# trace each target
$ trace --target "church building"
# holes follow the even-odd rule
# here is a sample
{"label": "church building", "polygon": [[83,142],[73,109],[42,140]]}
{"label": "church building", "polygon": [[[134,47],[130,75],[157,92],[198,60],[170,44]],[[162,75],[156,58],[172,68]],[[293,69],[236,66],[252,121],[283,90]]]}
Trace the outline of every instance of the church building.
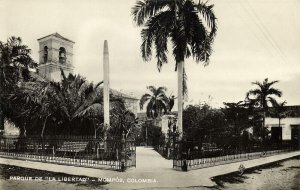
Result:
{"label": "church building", "polygon": [[[58,82],[62,80],[61,69],[63,70],[66,76],[67,76],[74,71],[73,58],[73,47],[75,42],[57,33],[54,33],[38,39],[39,47],[39,63],[37,69],[37,73],[31,72],[32,77],[38,80],[45,80]],[[134,97],[118,91],[110,88],[110,95],[124,99],[125,107],[136,115],[137,115],[138,103],[138,99]],[[4,135],[19,135],[19,129],[15,127],[14,123],[11,123],[4,118],[0,112],[0,122],[4,123]],[[32,83],[28,82],[27,86]]]}
{"label": "church building", "polygon": [[42,77],[48,80],[53,80],[57,82],[61,80],[61,73],[60,69],[62,69],[67,77],[68,73],[73,73],[74,68],[73,63],[73,48],[74,42],[64,37],[57,33],[55,33],[38,39],[39,47],[39,65],[37,69],[38,74]]}
{"label": "church building", "polygon": [[[67,77],[71,73],[73,74],[74,69],[73,60],[73,46],[75,42],[57,33],[54,33],[38,39],[39,47],[39,66],[37,67],[37,71],[38,75],[47,80],[52,80],[58,82],[62,80],[61,69],[62,69]],[[125,104],[126,108],[133,112],[137,116],[138,103],[138,99],[129,95],[123,93],[113,89],[110,89],[110,94],[123,99]]]}

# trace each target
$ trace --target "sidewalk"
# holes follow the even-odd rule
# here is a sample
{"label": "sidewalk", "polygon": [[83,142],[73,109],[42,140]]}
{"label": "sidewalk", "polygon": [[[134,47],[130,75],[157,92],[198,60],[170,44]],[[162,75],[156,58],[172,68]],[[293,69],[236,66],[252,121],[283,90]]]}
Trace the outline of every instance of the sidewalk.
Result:
{"label": "sidewalk", "polygon": [[110,189],[140,189],[144,188],[147,189],[156,187],[179,187],[202,186],[211,187],[215,185],[210,179],[215,176],[223,175],[229,173],[237,171],[241,163],[247,168],[245,169],[290,158],[300,155],[300,151],[276,155],[268,157],[245,161],[205,168],[186,172],[176,171],[172,169],[172,160],[167,160],[161,157],[157,152],[150,148],[141,147],[137,147],[137,168],[131,168],[124,172],[119,172],[107,170],[102,170],[90,168],[78,167],[53,164],[37,162],[17,160],[0,158],[0,164],[12,165],[31,168],[34,169],[45,170],[55,172],[61,172],[73,175],[82,175],[100,178],[114,178],[123,179],[124,183],[116,182],[111,182],[103,187]]}

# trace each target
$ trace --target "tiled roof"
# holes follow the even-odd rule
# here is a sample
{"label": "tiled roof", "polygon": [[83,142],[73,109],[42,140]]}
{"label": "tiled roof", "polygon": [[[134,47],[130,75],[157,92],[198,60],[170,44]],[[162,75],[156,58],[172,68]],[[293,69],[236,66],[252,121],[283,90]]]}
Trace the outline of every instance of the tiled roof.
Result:
{"label": "tiled roof", "polygon": [[[288,118],[289,117],[295,118],[296,117],[300,117],[300,105],[293,105],[291,106],[285,106],[286,108]],[[271,113],[274,108],[272,107],[269,109],[269,110]],[[266,117],[271,116],[269,112],[267,115],[268,116]]]}
{"label": "tiled roof", "polygon": [[289,116],[292,117],[300,117],[300,105],[295,105],[291,106],[286,106],[288,111],[289,111]]}
{"label": "tiled roof", "polygon": [[[121,98],[125,98],[135,100],[140,100],[137,98],[129,95],[116,90],[110,88],[110,94],[112,94],[117,97]],[[102,85],[101,87],[98,88],[102,91],[103,89]]]}
{"label": "tiled roof", "polygon": [[109,90],[113,93],[112,94],[116,95],[115,96],[127,98],[130,99],[138,100],[138,98],[131,96],[116,90],[112,89]]}
{"label": "tiled roof", "polygon": [[50,36],[55,36],[56,37],[64,40],[67,41],[74,43],[76,42],[72,42],[74,41],[68,39],[64,37],[58,33],[57,32],[52,34],[51,34],[44,37],[37,39],[40,40]]}

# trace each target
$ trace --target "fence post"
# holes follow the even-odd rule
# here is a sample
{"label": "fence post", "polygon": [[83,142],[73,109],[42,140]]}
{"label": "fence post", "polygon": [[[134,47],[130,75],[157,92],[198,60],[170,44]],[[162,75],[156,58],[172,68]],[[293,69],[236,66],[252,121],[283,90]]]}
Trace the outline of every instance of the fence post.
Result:
{"label": "fence post", "polygon": [[124,130],[122,134],[121,145],[121,149],[122,147],[121,152],[121,170],[123,173],[126,169],[126,165],[125,161],[126,163],[126,159],[125,156],[126,158],[125,151],[125,143],[126,143],[125,139],[125,135]]}
{"label": "fence post", "polygon": [[42,156],[46,155],[45,154],[45,147],[44,136],[42,136]]}
{"label": "fence post", "polygon": [[187,146],[185,140],[182,144],[181,154],[182,166],[182,171],[186,171],[188,170],[187,159]]}

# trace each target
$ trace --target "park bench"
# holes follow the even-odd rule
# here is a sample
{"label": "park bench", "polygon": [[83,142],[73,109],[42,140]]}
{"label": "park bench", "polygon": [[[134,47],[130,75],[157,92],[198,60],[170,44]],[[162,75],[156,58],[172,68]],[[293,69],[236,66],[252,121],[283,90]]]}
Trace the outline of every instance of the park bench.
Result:
{"label": "park bench", "polygon": [[78,153],[83,152],[86,150],[88,143],[88,141],[66,141],[61,145],[62,146],[58,148],[57,147],[56,152],[62,152],[64,153],[63,157],[64,157],[68,154],[66,153],[73,154],[75,159],[75,157],[76,157]]}
{"label": "park bench", "polygon": [[[39,151],[43,150],[43,145],[39,143],[40,144],[29,143],[26,145],[27,149],[28,150],[35,151]],[[47,143],[45,143],[44,146],[44,150],[46,150],[50,148],[51,148],[49,144]]]}

